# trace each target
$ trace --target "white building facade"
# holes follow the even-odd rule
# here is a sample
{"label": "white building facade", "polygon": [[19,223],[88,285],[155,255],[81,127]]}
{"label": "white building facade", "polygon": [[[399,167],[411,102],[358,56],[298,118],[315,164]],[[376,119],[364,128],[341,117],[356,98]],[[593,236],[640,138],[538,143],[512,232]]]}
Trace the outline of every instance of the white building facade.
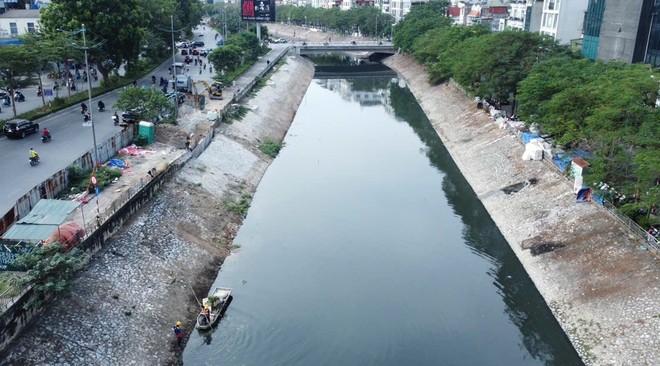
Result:
{"label": "white building facade", "polygon": [[544,0],[540,28],[540,33],[550,35],[561,44],[567,45],[573,40],[581,38],[583,22],[588,4],[588,0]]}
{"label": "white building facade", "polygon": [[15,38],[18,36],[38,31],[40,28],[39,23],[40,17],[39,10],[16,9],[12,9],[0,14],[0,38]]}

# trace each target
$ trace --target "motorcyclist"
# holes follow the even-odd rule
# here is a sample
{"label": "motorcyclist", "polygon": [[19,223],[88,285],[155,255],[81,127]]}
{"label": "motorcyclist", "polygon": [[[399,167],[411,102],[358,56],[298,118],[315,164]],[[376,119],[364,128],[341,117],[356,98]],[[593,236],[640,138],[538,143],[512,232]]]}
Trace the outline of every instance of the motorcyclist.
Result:
{"label": "motorcyclist", "polygon": [[118,125],[119,121],[119,117],[116,111],[112,117],[113,121],[115,125]]}
{"label": "motorcyclist", "polygon": [[29,154],[29,158],[31,161],[35,161],[39,159],[39,156],[37,152],[32,148],[30,148]]}
{"label": "motorcyclist", "polygon": [[84,114],[84,122],[86,122],[90,121],[90,116],[89,112],[86,111]]}
{"label": "motorcyclist", "polygon": [[83,101],[81,104],[81,113],[85,114],[87,111],[87,107],[85,103]]}
{"label": "motorcyclist", "polygon": [[52,137],[51,136],[50,132],[48,131],[46,127],[44,127],[42,133],[42,135],[48,138]]}
{"label": "motorcyclist", "polygon": [[156,80],[156,76],[154,75],[152,75],[151,80],[152,80],[152,84],[155,84]]}
{"label": "motorcyclist", "polygon": [[105,109],[105,105],[100,99],[97,104],[98,104],[99,111],[103,111]]}

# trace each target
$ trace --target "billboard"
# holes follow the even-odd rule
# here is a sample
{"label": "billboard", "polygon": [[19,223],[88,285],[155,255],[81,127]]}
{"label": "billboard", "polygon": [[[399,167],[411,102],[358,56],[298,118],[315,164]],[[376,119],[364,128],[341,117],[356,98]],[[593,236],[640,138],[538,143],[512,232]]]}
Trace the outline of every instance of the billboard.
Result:
{"label": "billboard", "polygon": [[251,21],[262,21],[266,22],[271,21],[275,21],[275,0],[241,0],[241,8],[242,20]]}

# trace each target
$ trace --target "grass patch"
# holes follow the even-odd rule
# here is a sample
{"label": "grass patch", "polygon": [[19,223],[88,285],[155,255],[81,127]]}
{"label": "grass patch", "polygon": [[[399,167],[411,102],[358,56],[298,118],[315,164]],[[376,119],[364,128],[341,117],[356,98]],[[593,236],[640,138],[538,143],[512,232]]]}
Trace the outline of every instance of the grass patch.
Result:
{"label": "grass patch", "polygon": [[286,143],[282,142],[278,142],[274,141],[269,138],[265,138],[263,142],[259,146],[259,150],[263,153],[271,157],[271,158],[275,158],[279,153]]}
{"label": "grass patch", "polygon": [[251,194],[243,193],[238,200],[235,201],[231,198],[227,196],[223,200],[223,204],[226,209],[231,212],[237,213],[244,217],[246,216],[249,208],[252,197]]}
{"label": "grass patch", "polygon": [[[77,194],[86,191],[92,194],[95,190],[90,182],[91,170],[84,171],[78,166],[71,166],[66,170],[68,171],[69,185],[58,196],[58,198],[65,198],[71,194]],[[100,192],[108,185],[112,183],[115,179],[122,176],[122,171],[119,169],[110,168],[102,166],[96,170],[95,175]]]}
{"label": "grass patch", "polygon": [[249,110],[245,106],[241,105],[237,107],[239,108],[232,109],[234,110],[226,116],[228,117],[224,119],[224,123],[230,124],[234,122],[235,121],[239,121],[243,119],[247,114]]}
{"label": "grass patch", "polygon": [[13,273],[9,272],[0,272],[0,296],[5,297],[10,297],[17,296],[20,292],[22,288],[20,281],[20,277]]}

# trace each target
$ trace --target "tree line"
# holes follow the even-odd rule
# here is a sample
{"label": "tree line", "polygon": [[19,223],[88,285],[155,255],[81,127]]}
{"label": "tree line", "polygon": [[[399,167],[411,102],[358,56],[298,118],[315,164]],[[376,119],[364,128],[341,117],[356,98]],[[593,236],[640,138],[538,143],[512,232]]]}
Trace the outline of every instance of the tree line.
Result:
{"label": "tree line", "polygon": [[413,55],[429,72],[429,83],[438,84],[452,79],[473,95],[515,105],[517,115],[529,125],[534,123],[553,138],[556,144],[566,150],[584,149],[593,154],[585,182],[597,190],[601,181],[616,189],[616,198],[612,190],[600,193],[616,203],[620,210],[643,226],[660,223],[652,221],[657,217],[660,198],[660,73],[645,64],[628,64],[617,62],[592,62],[568,47],[560,45],[552,38],[541,34],[515,30],[492,32],[486,25],[458,26],[445,16],[448,2],[434,0],[414,8],[394,29],[394,45]]}
{"label": "tree line", "polygon": [[392,28],[394,21],[393,17],[389,14],[382,13],[377,7],[370,6],[353,8],[344,11],[337,8],[326,9],[322,8],[302,7],[287,5],[281,5],[277,7],[276,18],[276,22],[283,22],[303,26],[314,27],[323,30],[331,30],[339,33],[350,34],[360,32],[363,36],[380,37],[386,37],[391,34]]}
{"label": "tree line", "polygon": [[[19,79],[49,70],[51,63],[65,63],[69,60],[74,60],[80,64],[84,62],[82,49],[86,40],[87,47],[93,46],[88,51],[88,56],[94,63],[104,81],[123,64],[129,72],[136,68],[141,58],[155,59],[166,56],[171,45],[171,15],[174,22],[174,29],[190,36],[192,28],[200,22],[203,9],[201,3],[195,0],[79,0],[74,3],[66,0],[53,0],[51,4],[41,10],[40,31],[21,37],[25,45],[0,46],[0,77],[5,87],[14,87]],[[86,31],[84,41],[80,30],[84,27]]]}

